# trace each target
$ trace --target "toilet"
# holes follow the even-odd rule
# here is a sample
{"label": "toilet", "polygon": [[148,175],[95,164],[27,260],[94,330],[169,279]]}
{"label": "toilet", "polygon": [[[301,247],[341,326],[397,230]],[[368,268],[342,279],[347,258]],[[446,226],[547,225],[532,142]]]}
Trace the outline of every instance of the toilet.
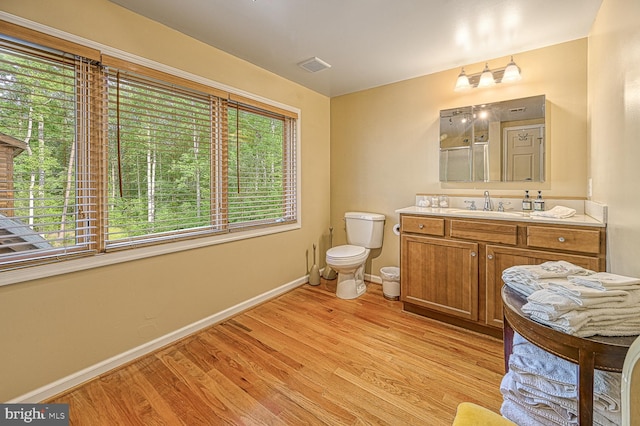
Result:
{"label": "toilet", "polygon": [[385,216],[382,214],[362,212],[346,212],[344,217],[346,226],[347,245],[336,246],[328,250],[326,254],[326,264],[338,273],[337,279],[336,296],[343,299],[354,299],[366,292],[366,285],[364,281],[364,266],[370,254],[370,250],[382,247]]}

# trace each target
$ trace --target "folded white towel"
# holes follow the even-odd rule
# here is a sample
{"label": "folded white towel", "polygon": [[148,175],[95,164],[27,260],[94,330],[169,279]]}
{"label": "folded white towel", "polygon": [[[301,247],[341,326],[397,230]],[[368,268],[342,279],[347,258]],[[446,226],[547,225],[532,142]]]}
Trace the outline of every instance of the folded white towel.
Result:
{"label": "folded white towel", "polygon": [[535,291],[543,288],[537,281],[533,281],[530,283],[526,282],[522,282],[514,280],[504,281],[504,284],[515,291],[521,296],[525,298],[527,297]]}
{"label": "folded white towel", "polygon": [[[500,386],[500,390],[503,396],[503,403],[500,414],[522,426],[537,425],[578,425],[577,392],[571,398],[550,398],[530,387],[531,393],[524,389],[522,385],[518,383],[518,375],[510,372],[504,376]],[[602,410],[600,405],[594,401],[593,421],[594,425],[620,426],[621,416],[620,411],[614,412]],[[517,412],[512,411],[515,408]]]}
{"label": "folded white towel", "polygon": [[[534,386],[548,394],[564,398],[575,397],[577,390],[577,382],[578,378],[575,364],[558,357],[542,349],[523,338],[519,333],[514,333],[512,354],[509,360],[509,368],[519,373],[519,381]],[[594,399],[601,399],[613,410],[619,409],[621,386],[621,374],[595,370],[594,375]],[[528,376],[532,381],[526,382]],[[542,386],[537,386],[538,382]]]}
{"label": "folded white towel", "polygon": [[553,319],[541,312],[533,312],[529,315],[531,319],[564,333],[581,337],[590,337],[595,335],[608,336],[631,336],[640,334],[640,307],[630,307],[626,308],[614,308],[610,309],[606,308],[600,310],[594,308],[577,311],[577,310],[570,311]]}
{"label": "folded white towel", "polygon": [[[525,397],[537,400],[542,400],[550,404],[560,416],[566,418],[570,418],[570,414],[577,415],[578,409],[576,397],[577,393],[572,394],[570,397],[560,397],[546,393],[537,387],[533,385],[521,382],[519,374],[514,374],[513,378],[515,387],[518,392]],[[616,400],[610,396],[605,394],[598,394],[594,399],[594,411],[600,411],[612,421],[621,414],[620,400]],[[605,373],[605,378],[610,374],[621,374],[619,373]]]}
{"label": "folded white towel", "polygon": [[523,313],[530,314],[534,312],[545,313],[549,319],[555,319],[561,315],[573,310],[581,310],[593,307],[604,308],[614,308],[627,306],[637,302],[636,298],[631,298],[628,292],[622,292],[611,295],[607,292],[593,291],[598,293],[601,297],[586,297],[584,298],[576,296],[570,292],[563,292],[564,287],[560,290],[550,286],[534,292],[527,297],[528,302],[522,307]]}
{"label": "folded white towel", "polygon": [[574,334],[578,337],[591,337],[596,335],[609,337],[632,336],[640,335],[640,321],[636,320],[632,322],[629,321],[613,325],[605,325],[607,326],[596,324],[592,325],[588,323]]}
{"label": "folded white towel", "polygon": [[[507,403],[513,404],[523,411],[519,415],[529,417],[526,421],[521,417],[520,425],[549,425],[566,424],[570,425],[577,424],[578,416],[577,392],[567,399],[546,394],[535,387],[520,383],[518,374],[509,372],[502,380],[500,388],[504,400],[503,407]],[[618,402],[616,410],[611,410],[599,400],[595,398],[593,408],[594,425],[616,426],[621,424],[621,412]],[[502,415],[510,420],[517,421],[511,416],[515,413],[506,414],[501,408]]]}
{"label": "folded white towel", "polygon": [[595,272],[581,267],[565,261],[551,261],[536,265],[521,265],[510,267],[504,270],[502,274],[503,281],[506,285],[515,290],[522,295],[526,296],[530,295],[533,291],[539,290],[546,287],[546,283],[543,280],[555,278],[565,278],[570,275],[577,276],[594,274]]}
{"label": "folded white towel", "polygon": [[640,289],[640,279],[636,278],[619,275],[606,272],[599,272],[588,276],[584,276],[570,275],[567,277],[570,282],[587,287],[603,290],[619,290]]}
{"label": "folded white towel", "polygon": [[507,268],[503,272],[503,277],[505,273],[508,275],[512,274],[516,276],[521,276],[533,279],[561,278],[562,277],[588,275],[595,274],[595,272],[584,268],[566,261],[550,261],[537,265],[519,265]]}
{"label": "folded white towel", "polygon": [[505,398],[501,407],[500,413],[504,417],[521,426],[530,426],[547,425],[551,424],[548,419],[542,417],[535,412],[535,410],[526,409],[523,404],[521,404],[511,399]]}
{"label": "folded white towel", "polygon": [[[554,425],[568,425],[570,426],[577,425],[577,418],[575,422],[553,423],[551,420],[540,415],[534,410],[529,410],[516,401],[505,398],[500,409],[502,416],[521,426],[538,426],[543,425],[547,426]],[[593,424],[596,426],[618,426],[622,423],[612,421],[594,412]]]}
{"label": "folded white towel", "polygon": [[[525,422],[518,424],[573,424],[572,421],[577,421],[577,371],[575,365],[543,350],[529,342],[516,332],[513,341],[513,353],[509,361],[509,371],[501,384],[501,390],[505,403],[509,401],[519,406],[527,415],[537,417],[537,423]],[[594,370],[594,424],[613,425],[620,425],[621,374]],[[503,412],[504,416],[514,421],[516,420]]]}
{"label": "folded white towel", "polygon": [[570,397],[575,394],[577,380],[575,364],[560,358],[540,348],[529,342],[516,333],[514,336],[512,353],[509,359],[509,369],[513,370],[523,377],[529,377],[536,382],[529,382],[533,385],[541,378],[546,379],[539,385],[544,386],[543,390],[547,393],[560,397]]}
{"label": "folded white towel", "polygon": [[[541,317],[545,318],[548,320],[555,320],[563,315],[573,311],[583,311],[590,308],[583,306],[572,306],[569,304],[563,304],[560,300],[560,303],[556,305],[544,303],[529,302],[522,307],[523,312],[528,315],[532,315],[535,313]],[[591,299],[599,303],[596,305],[590,305],[598,308],[615,309],[622,307],[621,302],[611,298],[614,301],[608,302],[604,301],[605,299]]]}
{"label": "folded white towel", "polygon": [[526,402],[544,404],[548,406],[560,417],[568,421],[573,420],[577,417],[577,401],[573,398],[563,398],[547,394],[534,386],[524,383],[519,382],[519,375],[514,374],[513,378],[512,389],[520,395],[521,395]]}
{"label": "folded white towel", "polygon": [[640,306],[640,290],[625,291],[621,290],[600,290],[576,285],[565,280],[555,279],[546,281],[546,288],[531,293],[527,298],[527,302],[523,307],[523,312],[529,314],[533,312],[546,312],[551,317],[557,317],[572,310],[603,309],[613,309]]}
{"label": "folded white towel", "polygon": [[555,218],[566,218],[574,216],[576,214],[576,210],[572,208],[561,206],[556,206],[551,209],[546,211],[534,211],[530,213],[530,216],[546,217]]}
{"label": "folded white towel", "polygon": [[554,319],[550,319],[544,315],[538,312],[533,312],[530,316],[531,319],[535,321],[567,334],[576,335],[577,332],[589,322],[589,317],[586,315],[581,315],[577,314],[577,311],[570,311],[569,313],[561,315],[560,317]]}
{"label": "folded white towel", "polygon": [[510,371],[504,376],[500,386],[500,390],[505,401],[511,401],[525,411],[528,417],[536,420],[535,423],[528,422],[523,424],[565,425],[577,425],[577,416],[562,408],[556,405],[552,405],[546,398],[530,397],[518,391],[514,378],[514,374]]}
{"label": "folded white towel", "polygon": [[[631,293],[630,291],[615,289],[607,289],[584,286],[568,280],[566,279],[550,279],[548,280],[544,280],[544,285],[542,287],[547,288],[556,293],[561,294],[574,299],[577,301],[591,299],[597,299],[615,296],[627,296]],[[628,290],[639,290],[632,288]]]}

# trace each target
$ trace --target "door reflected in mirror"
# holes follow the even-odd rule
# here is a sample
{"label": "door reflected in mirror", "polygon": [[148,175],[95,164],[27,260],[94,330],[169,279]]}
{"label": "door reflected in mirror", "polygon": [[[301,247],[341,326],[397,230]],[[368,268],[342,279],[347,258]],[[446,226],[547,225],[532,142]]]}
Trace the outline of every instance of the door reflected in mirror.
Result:
{"label": "door reflected in mirror", "polygon": [[455,108],[440,111],[440,182],[489,182],[502,181],[543,182],[545,178],[545,95],[536,96],[493,103]]}

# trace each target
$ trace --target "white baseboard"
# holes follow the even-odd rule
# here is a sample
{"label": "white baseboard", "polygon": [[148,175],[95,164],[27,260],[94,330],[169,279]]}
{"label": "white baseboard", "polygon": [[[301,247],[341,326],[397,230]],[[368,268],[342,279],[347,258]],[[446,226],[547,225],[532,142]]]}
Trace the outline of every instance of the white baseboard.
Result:
{"label": "white baseboard", "polygon": [[374,283],[382,285],[382,280],[380,276],[369,274],[365,274],[365,280]]}
{"label": "white baseboard", "polygon": [[220,322],[239,313],[300,286],[308,282],[308,276],[304,276],[246,301],[160,337],[127,351],[117,355],[34,390],[7,402],[12,403],[37,403],[52,397],[58,394],[145,355],[207,327]]}

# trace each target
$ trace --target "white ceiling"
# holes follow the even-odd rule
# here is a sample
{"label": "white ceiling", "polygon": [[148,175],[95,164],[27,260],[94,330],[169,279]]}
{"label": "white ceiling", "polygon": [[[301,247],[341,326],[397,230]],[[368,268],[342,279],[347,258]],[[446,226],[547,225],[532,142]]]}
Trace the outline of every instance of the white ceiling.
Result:
{"label": "white ceiling", "polygon": [[[327,96],[336,96],[512,54],[517,63],[517,53],[587,36],[602,0],[178,0],[109,0],[115,3]],[[297,67],[298,63],[315,56],[333,66],[315,74]],[[466,70],[472,73],[482,70]]]}

